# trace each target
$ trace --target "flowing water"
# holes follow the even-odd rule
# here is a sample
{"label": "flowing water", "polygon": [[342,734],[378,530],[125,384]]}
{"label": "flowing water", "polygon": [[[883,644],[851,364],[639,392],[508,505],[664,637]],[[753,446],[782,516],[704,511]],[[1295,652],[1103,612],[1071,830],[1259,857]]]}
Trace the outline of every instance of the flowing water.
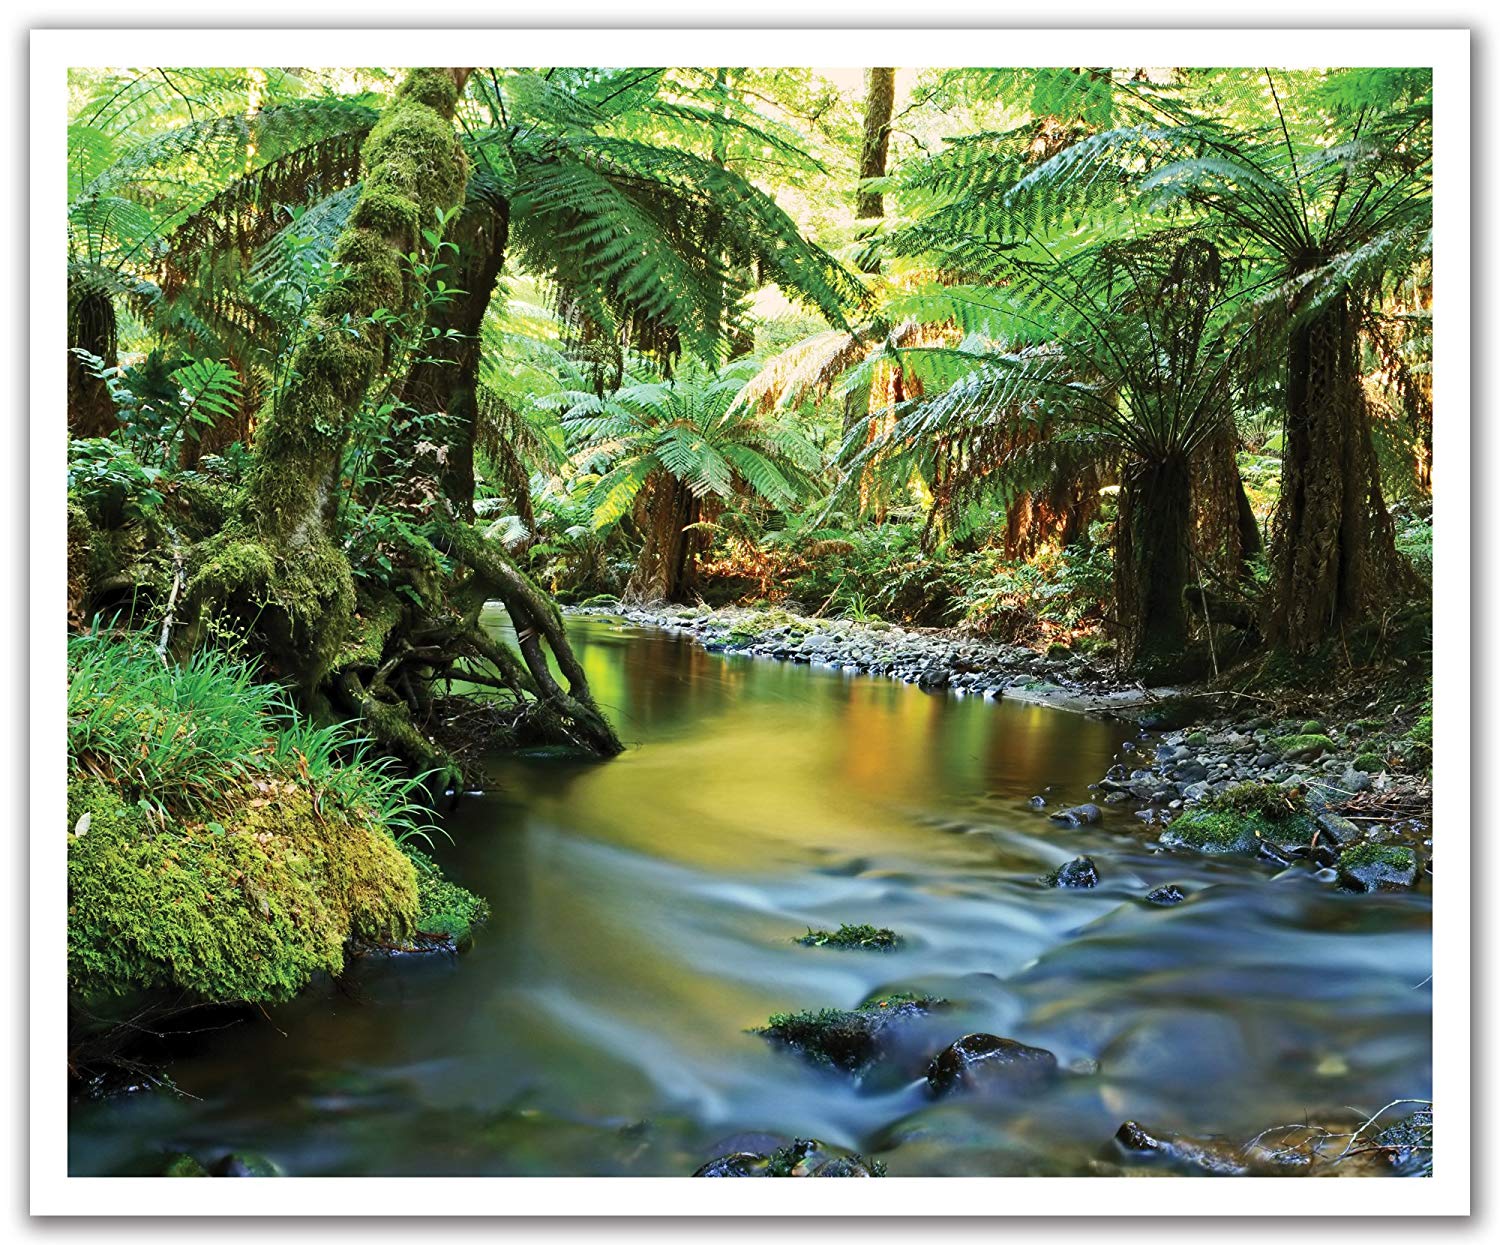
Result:
{"label": "flowing water", "polygon": [[[1090,1173],[1124,1118],[1156,1128],[1245,1139],[1271,1125],[1431,1094],[1430,905],[1425,894],[1349,896],[1303,872],[1153,850],[1128,808],[1108,807],[1102,825],[1065,829],[1027,805],[1040,792],[1053,808],[1087,798],[1130,730],[1062,710],[942,694],[832,670],[706,653],[684,640],[591,618],[571,625],[592,685],[631,747],[607,764],[542,755],[503,758],[487,794],[465,797],[436,853],[454,878],[490,899],[495,918],[464,955],[362,960],[348,976],[248,1022],[206,1036],[170,1068],[185,1097],[158,1092],[76,1104],[70,1126],[73,1174],[140,1171],[163,1152],[261,1151],[293,1174],[689,1174],[734,1133],[813,1137],[884,1159],[892,1175]],[[855,1084],[745,1032],[774,1012],[855,1004],[893,987],[945,997],[951,1008],[915,1023],[905,1054]],[[998,1033],[1053,1050],[1068,1074],[1042,1094],[1009,1101],[931,1100],[921,1080],[924,1058],[967,1031]],[[807,929],[851,922],[893,927],[907,940],[894,954],[808,948],[791,941]],[[1079,853],[1093,856],[1103,878],[1095,890],[1048,890],[1036,878]],[[1173,908],[1145,904],[1146,890],[1179,882],[1191,897]]]}

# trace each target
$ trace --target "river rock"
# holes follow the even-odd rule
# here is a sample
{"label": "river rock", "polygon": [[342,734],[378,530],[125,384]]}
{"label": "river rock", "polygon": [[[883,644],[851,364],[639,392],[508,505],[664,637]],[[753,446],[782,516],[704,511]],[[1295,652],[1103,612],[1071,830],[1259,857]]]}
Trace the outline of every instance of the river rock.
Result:
{"label": "river rock", "polygon": [[1195,1140],[1168,1133],[1158,1135],[1150,1132],[1134,1121],[1125,1121],[1116,1132],[1115,1141],[1120,1151],[1132,1159],[1159,1161],[1197,1174],[1223,1176],[1242,1176],[1250,1173],[1251,1167],[1240,1155],[1238,1147],[1225,1140],[1216,1138]]}
{"label": "river rock", "polygon": [[212,1170],[213,1176],[226,1177],[280,1177],[285,1175],[284,1171],[275,1163],[264,1155],[252,1152],[235,1152],[226,1155],[215,1164]]}
{"label": "river rock", "polygon": [[991,1090],[1020,1091],[1037,1088],[1053,1080],[1058,1074],[1058,1062],[1053,1052],[987,1033],[973,1033],[960,1038],[942,1051],[929,1065],[926,1081],[934,1093],[943,1094],[957,1090],[986,1092]]}
{"label": "river rock", "polygon": [[1091,888],[1098,884],[1099,876],[1096,866],[1090,857],[1083,856],[1065,863],[1044,879],[1047,885],[1062,888]]}
{"label": "river rock", "polygon": [[1365,843],[1349,848],[1340,855],[1337,866],[1340,883],[1349,889],[1367,892],[1409,888],[1415,884],[1418,872],[1415,854],[1409,847],[1380,845]]}
{"label": "river rock", "polygon": [[1099,822],[1102,815],[1100,808],[1094,803],[1084,803],[1060,810],[1050,815],[1050,820],[1074,826]]}
{"label": "river rock", "polygon": [[1146,894],[1146,900],[1154,905],[1165,906],[1175,905],[1182,902],[1186,899],[1186,894],[1181,887],[1175,884],[1167,884],[1154,889]]}

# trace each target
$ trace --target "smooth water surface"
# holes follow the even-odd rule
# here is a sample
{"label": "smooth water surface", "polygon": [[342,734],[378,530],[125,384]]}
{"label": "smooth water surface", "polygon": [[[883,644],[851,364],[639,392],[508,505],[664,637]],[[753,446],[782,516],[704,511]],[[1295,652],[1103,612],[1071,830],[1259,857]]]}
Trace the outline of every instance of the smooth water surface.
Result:
{"label": "smooth water surface", "polygon": [[[292,1174],[690,1174],[731,1133],[811,1137],[883,1158],[892,1175],[1090,1173],[1124,1118],[1158,1128],[1246,1139],[1268,1126],[1431,1094],[1430,905],[1425,895],[1348,896],[1302,872],[1154,850],[1127,807],[1108,807],[1101,826],[1065,829],[1027,805],[1040,792],[1052,808],[1085,799],[1129,733],[1124,727],[1056,709],[954,696],[832,670],[705,653],[685,640],[592,618],[571,624],[594,689],[631,747],[607,764],[540,755],[502,759],[486,795],[466,797],[437,853],[454,878],[489,898],[496,916],[465,955],[361,961],[350,974],[258,1019],[209,1035],[169,1070],[186,1097],[157,1093],[75,1105],[71,1124],[73,1174],[140,1171],[167,1152],[263,1151]],[[905,1054],[857,1083],[812,1067],[745,1031],[780,1010],[852,1005],[891,987],[944,996],[953,1007],[918,1023]],[[1053,1089],[1018,1101],[932,1101],[920,1079],[925,1057],[976,1029],[1050,1048],[1069,1072]],[[801,948],[793,937],[844,921],[894,927],[907,945],[890,954]],[[1042,888],[1037,877],[1079,853],[1094,857],[1103,882],[1088,892]],[[1179,882],[1191,898],[1171,909],[1144,904],[1147,889]]]}

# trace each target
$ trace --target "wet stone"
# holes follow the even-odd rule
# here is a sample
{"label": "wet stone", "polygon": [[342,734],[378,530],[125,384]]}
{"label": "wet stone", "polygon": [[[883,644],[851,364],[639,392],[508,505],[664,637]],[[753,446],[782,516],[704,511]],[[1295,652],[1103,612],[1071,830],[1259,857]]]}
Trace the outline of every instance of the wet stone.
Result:
{"label": "wet stone", "polygon": [[959,1090],[974,1092],[1008,1091],[1015,1092],[1039,1088],[1055,1079],[1059,1071],[1056,1057],[1050,1051],[987,1033],[976,1033],[963,1036],[941,1052],[929,1065],[926,1081],[934,1093],[943,1094]]}
{"label": "wet stone", "polygon": [[1184,901],[1187,896],[1181,887],[1175,884],[1169,884],[1155,888],[1146,895],[1146,900],[1150,903],[1161,906],[1169,906],[1178,904]]}
{"label": "wet stone", "polygon": [[1099,822],[1102,814],[1098,805],[1091,803],[1086,803],[1066,808],[1050,815],[1050,820],[1074,826]]}
{"label": "wet stone", "polygon": [[1045,884],[1053,887],[1079,889],[1095,887],[1099,880],[1099,873],[1091,857],[1083,856],[1065,863],[1055,870],[1044,879]]}

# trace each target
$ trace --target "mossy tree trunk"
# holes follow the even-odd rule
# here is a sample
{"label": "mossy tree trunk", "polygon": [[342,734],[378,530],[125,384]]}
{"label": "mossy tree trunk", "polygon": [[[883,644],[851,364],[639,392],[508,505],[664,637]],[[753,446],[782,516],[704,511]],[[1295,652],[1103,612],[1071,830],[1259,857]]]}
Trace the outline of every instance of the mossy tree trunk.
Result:
{"label": "mossy tree trunk", "polygon": [[[554,608],[499,551],[472,530],[474,424],[479,327],[504,253],[503,226],[479,213],[462,215],[454,228],[458,268],[473,288],[430,313],[433,322],[456,316],[468,331],[440,332],[427,359],[400,382],[408,402],[453,414],[454,443],[438,474],[440,504],[426,509],[427,535],[412,538],[409,583],[357,586],[341,533],[336,530],[341,464],[354,421],[373,382],[395,364],[391,317],[410,310],[419,295],[408,256],[431,254],[422,232],[464,200],[468,169],[452,121],[468,70],[418,69],[410,71],[363,148],[364,182],[359,199],[333,253],[341,278],[316,300],[291,363],[292,379],[257,429],[250,472],[238,512],[219,534],[194,549],[179,647],[192,647],[211,629],[228,629],[264,655],[269,671],[300,692],[311,708],[353,709],[380,741],[424,768],[452,769],[445,752],[419,724],[431,714],[430,684],[448,676],[459,659],[478,655],[501,669],[496,683],[542,706],[535,717],[548,734],[609,755],[621,746],[593,703]],[[488,643],[474,625],[486,593],[498,596],[510,611],[522,640],[523,659],[483,652]],[[549,644],[569,685],[564,692],[550,672],[542,645]],[[442,573],[441,552],[464,568],[456,578]]]}

